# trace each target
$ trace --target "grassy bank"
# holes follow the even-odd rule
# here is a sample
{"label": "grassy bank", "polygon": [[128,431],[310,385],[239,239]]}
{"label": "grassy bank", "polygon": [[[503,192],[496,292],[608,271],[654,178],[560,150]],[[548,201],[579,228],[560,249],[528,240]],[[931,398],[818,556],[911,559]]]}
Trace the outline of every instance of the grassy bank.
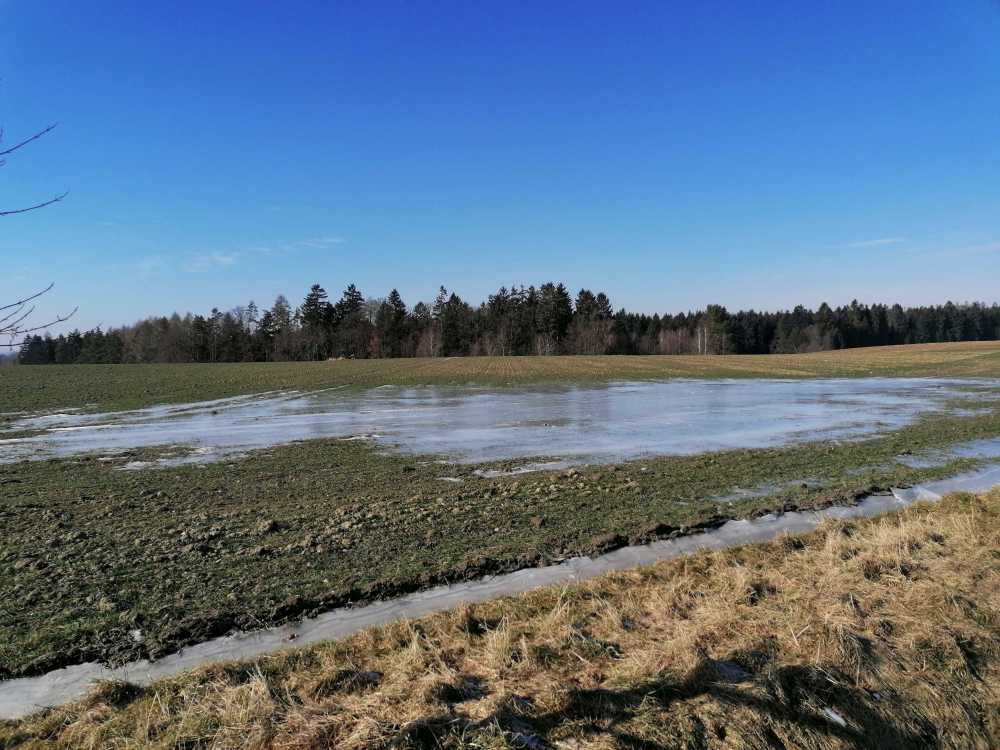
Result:
{"label": "grassy bank", "polygon": [[350,639],[247,663],[215,665],[143,688],[110,683],[95,691],[87,700],[15,723],[0,723],[0,747],[309,748],[761,748],[986,748],[1000,746],[1000,559],[1000,490],[983,497],[959,496],[870,521],[831,522],[807,537],[694,556],[569,587],[550,589],[368,631]]}
{"label": "grassy bank", "polygon": [[90,406],[100,409],[134,408],[159,403],[187,402],[282,389],[315,389],[334,386],[371,387],[386,384],[410,385],[475,383],[500,386],[533,383],[560,383],[679,377],[853,377],[871,376],[1000,377],[1000,342],[971,342],[965,343],[866,348],[798,355],[698,356],[487,357],[434,359],[366,360],[311,363],[44,366],[0,368],[0,412]]}
{"label": "grassy bank", "polygon": [[[674,534],[771,509],[845,503],[870,490],[906,484],[970,467],[971,461],[955,461],[941,467],[914,469],[893,462],[896,456],[1000,434],[1000,406],[972,417],[931,416],[892,434],[856,442],[820,442],[782,449],[737,451],[636,461],[616,466],[484,479],[472,475],[473,466],[442,466],[428,459],[379,453],[364,444],[333,440],[313,441],[271,449],[233,463],[136,472],[117,471],[123,462],[143,456],[141,452],[103,461],[91,457],[0,465],[0,676],[35,674],[55,667],[97,659],[111,663],[159,655],[235,628],[251,629],[353,602],[390,596],[443,581],[474,577]],[[711,500],[734,490],[767,483],[782,486],[775,496],[727,502]],[[462,483],[442,481],[441,475],[458,476]]]}

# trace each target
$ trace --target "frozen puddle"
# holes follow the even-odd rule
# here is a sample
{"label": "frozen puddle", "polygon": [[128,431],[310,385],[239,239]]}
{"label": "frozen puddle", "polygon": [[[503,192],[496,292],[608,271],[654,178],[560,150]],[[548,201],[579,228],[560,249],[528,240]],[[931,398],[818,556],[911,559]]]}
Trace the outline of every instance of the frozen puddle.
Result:
{"label": "frozen puddle", "polygon": [[995,464],[979,470],[948,479],[933,481],[903,489],[893,489],[893,496],[902,503],[908,504],[919,501],[937,501],[950,492],[968,492],[977,493],[986,491],[1000,484],[1000,464]]}
{"label": "frozen puddle", "polygon": [[[680,380],[616,383],[604,386],[491,389],[472,387],[382,387],[362,393],[336,389],[312,393],[272,393],[106,414],[63,413],[19,419],[0,432],[0,462],[57,457],[97,451],[108,453],[142,447],[176,445],[196,449],[189,457],[149,464],[153,467],[221,460],[246,451],[312,438],[351,438],[359,436],[415,454],[443,454],[467,463],[543,456],[570,462],[611,462],[653,455],[693,454],[707,451],[778,446],[818,439],[855,439],[905,426],[924,413],[945,410],[950,399],[961,399],[956,412],[979,409],[1000,395],[1000,381],[872,378],[809,380]],[[3,440],[5,430],[43,430],[41,435]]]}
{"label": "frozen puddle", "polygon": [[577,557],[558,564],[424,590],[392,600],[351,608],[342,608],[313,618],[279,627],[226,636],[184,649],[155,662],[141,661],[113,669],[91,663],[67,667],[36,678],[23,678],[0,682],[0,718],[15,718],[82,697],[96,680],[121,680],[142,686],[210,662],[245,659],[351,635],[363,629],[406,618],[414,618],[497,597],[522,593],[538,587],[577,581],[687,555],[703,549],[716,549],[771,540],[784,533],[799,534],[814,530],[823,519],[868,517],[896,511],[918,500],[936,500],[951,491],[982,492],[1000,484],[1000,463],[974,472],[912,488],[866,497],[854,506],[835,506],[818,511],[791,512],[754,519],[729,521],[717,529],[693,535],[624,548],[593,558]]}
{"label": "frozen puddle", "polygon": [[931,451],[897,457],[895,461],[913,468],[926,468],[940,466],[956,458],[989,459],[1000,458],[1000,438],[987,438],[954,445],[945,450]]}

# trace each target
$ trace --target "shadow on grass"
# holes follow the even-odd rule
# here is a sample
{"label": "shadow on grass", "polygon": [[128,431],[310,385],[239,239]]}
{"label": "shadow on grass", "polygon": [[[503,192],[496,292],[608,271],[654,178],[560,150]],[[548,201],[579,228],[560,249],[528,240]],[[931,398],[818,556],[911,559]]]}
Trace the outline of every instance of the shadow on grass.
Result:
{"label": "shadow on grass", "polygon": [[[865,690],[850,685],[850,680],[833,668],[825,669],[809,666],[785,666],[756,677],[745,671],[740,661],[704,659],[683,681],[665,676],[625,688],[571,689],[560,710],[532,716],[525,699],[508,700],[489,717],[474,722],[458,713],[443,714],[407,724],[387,746],[393,748],[463,748],[476,736],[485,733],[503,733],[508,746],[541,750],[558,746],[573,747],[572,743],[554,745],[553,736],[572,736],[579,740],[610,739],[615,747],[639,750],[665,750],[679,746],[643,738],[631,724],[650,723],[650,714],[660,713],[676,703],[702,697],[710,698],[723,709],[745,709],[755,714],[759,723],[753,737],[742,736],[743,746],[774,750],[796,747],[782,741],[779,735],[791,733],[823,746],[824,738],[839,746],[925,749],[940,745],[932,723],[910,712],[895,719],[887,717],[891,703],[882,712],[876,708],[877,700]],[[686,723],[688,734],[680,740],[685,748],[707,748],[723,744],[727,726],[718,724],[710,731],[693,711]]]}

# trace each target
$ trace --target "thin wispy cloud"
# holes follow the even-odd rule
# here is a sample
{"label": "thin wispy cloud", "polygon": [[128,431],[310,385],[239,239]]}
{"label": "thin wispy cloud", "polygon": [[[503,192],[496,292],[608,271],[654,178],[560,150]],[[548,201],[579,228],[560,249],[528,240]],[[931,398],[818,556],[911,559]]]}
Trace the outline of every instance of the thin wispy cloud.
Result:
{"label": "thin wispy cloud", "polygon": [[301,240],[298,244],[303,247],[321,249],[330,247],[336,245],[341,244],[345,241],[344,238],[336,236],[322,236]]}
{"label": "thin wispy cloud", "polygon": [[272,244],[251,246],[244,248],[221,251],[214,251],[188,256],[182,265],[182,269],[191,273],[200,273],[230,268],[253,257],[271,257],[291,254],[303,250],[324,250],[346,242],[342,236],[322,235],[303,239],[280,242]]}
{"label": "thin wispy cloud", "polygon": [[848,243],[836,246],[837,249],[856,249],[876,247],[898,244],[905,242],[907,238],[901,237],[887,237],[885,238],[879,238]]}
{"label": "thin wispy cloud", "polygon": [[[245,263],[250,264],[263,258],[288,255],[298,252],[311,252],[328,249],[346,242],[343,237],[332,235],[320,235],[301,239],[220,250],[210,250],[173,255],[159,254],[136,258],[130,265],[130,270],[136,273],[141,278],[146,279],[173,271],[188,273],[206,273],[228,270]],[[112,270],[121,270],[113,267]]]}
{"label": "thin wispy cloud", "polygon": [[255,246],[247,249],[247,253],[265,256],[286,255],[301,250],[326,249],[347,242],[343,237],[335,236],[318,236],[315,237],[291,241],[281,242],[271,245],[265,245]]}
{"label": "thin wispy cloud", "polygon": [[254,246],[247,248],[245,252],[248,254],[263,256],[272,256],[280,253],[276,247],[261,245],[259,246]]}
{"label": "thin wispy cloud", "polygon": [[184,270],[191,272],[202,272],[231,267],[235,265],[242,258],[242,253],[236,251],[231,252],[212,252],[190,258],[184,265]]}
{"label": "thin wispy cloud", "polygon": [[168,267],[167,260],[162,256],[157,255],[138,258],[134,263],[136,273],[140,279],[148,279],[159,274]]}
{"label": "thin wispy cloud", "polygon": [[919,257],[948,259],[973,257],[1000,254],[1000,242],[990,242],[974,245],[935,249],[925,253],[921,253]]}

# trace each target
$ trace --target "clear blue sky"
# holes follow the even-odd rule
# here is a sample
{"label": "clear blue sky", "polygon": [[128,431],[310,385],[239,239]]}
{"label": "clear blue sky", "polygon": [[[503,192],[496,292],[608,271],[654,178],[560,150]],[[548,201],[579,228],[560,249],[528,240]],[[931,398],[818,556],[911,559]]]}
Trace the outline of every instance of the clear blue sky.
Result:
{"label": "clear blue sky", "polygon": [[320,281],[334,298],[349,281],[376,297],[397,286],[408,303],[431,298],[441,283],[475,303],[501,284],[554,281],[608,291],[614,305],[647,312],[691,309],[711,302],[764,309],[852,300],[920,303],[1000,298],[1000,4],[986,0],[950,2],[550,2],[101,2],[0,0],[0,118],[10,142],[56,120],[53,134],[14,156],[0,172],[0,206],[7,208],[70,190],[63,204],[0,221],[0,300],[56,281],[45,311],[80,305],[76,326],[122,324],[150,314],[270,303],[280,291],[297,304],[311,283]]}

